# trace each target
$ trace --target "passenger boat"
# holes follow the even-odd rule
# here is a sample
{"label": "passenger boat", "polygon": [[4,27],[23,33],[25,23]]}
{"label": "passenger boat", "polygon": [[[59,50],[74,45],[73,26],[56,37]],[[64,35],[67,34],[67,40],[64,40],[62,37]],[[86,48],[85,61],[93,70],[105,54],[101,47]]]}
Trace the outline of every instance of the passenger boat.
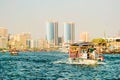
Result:
{"label": "passenger boat", "polygon": [[69,52],[69,60],[68,58],[69,64],[80,64],[91,65],[98,64],[98,62],[103,62],[104,58],[101,54],[100,56],[99,54],[95,48],[94,49],[94,44],[91,42],[83,42],[79,43],[75,43],[70,45]]}

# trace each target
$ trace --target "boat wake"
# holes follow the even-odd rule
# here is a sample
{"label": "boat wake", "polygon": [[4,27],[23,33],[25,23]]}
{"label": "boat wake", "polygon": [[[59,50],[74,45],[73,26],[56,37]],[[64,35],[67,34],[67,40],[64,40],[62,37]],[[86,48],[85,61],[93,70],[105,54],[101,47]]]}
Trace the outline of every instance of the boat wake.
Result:
{"label": "boat wake", "polygon": [[[53,64],[70,64],[69,60],[57,60],[59,61],[54,61]],[[105,65],[107,63],[103,62],[97,62],[98,65]],[[79,65],[82,65],[84,63],[79,63]]]}
{"label": "boat wake", "polygon": [[102,64],[107,64],[104,62],[97,62],[97,64],[101,65]]}
{"label": "boat wake", "polygon": [[66,60],[61,60],[57,61],[54,61],[53,64],[68,64],[68,61]]}

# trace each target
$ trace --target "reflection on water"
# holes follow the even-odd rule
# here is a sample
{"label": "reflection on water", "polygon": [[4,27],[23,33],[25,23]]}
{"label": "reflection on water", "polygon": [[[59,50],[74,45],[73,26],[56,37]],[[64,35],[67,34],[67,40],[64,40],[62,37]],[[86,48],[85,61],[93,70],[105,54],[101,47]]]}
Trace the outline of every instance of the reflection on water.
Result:
{"label": "reflection on water", "polygon": [[66,54],[58,52],[32,52],[22,53],[22,52],[17,56],[12,56],[8,53],[2,54],[1,52],[0,55],[0,80],[15,80],[13,79],[22,80],[34,80],[38,79],[39,80],[119,80],[120,78],[120,67],[119,69],[120,63],[120,54],[109,54],[111,55],[106,54],[104,55],[106,64],[103,64],[91,66],[79,65],[74,65],[66,64],[67,59],[68,55],[69,54]]}

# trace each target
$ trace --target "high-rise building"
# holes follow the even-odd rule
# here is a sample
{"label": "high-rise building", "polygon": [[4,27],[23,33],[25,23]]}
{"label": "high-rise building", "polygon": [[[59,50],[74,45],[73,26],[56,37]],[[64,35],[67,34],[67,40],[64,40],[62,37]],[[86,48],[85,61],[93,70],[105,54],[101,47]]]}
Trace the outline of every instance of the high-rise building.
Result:
{"label": "high-rise building", "polygon": [[87,42],[89,41],[89,33],[87,32],[82,32],[80,35],[80,41]]}
{"label": "high-rise building", "polygon": [[1,27],[0,28],[0,37],[8,37],[8,29]]}
{"label": "high-rise building", "polygon": [[58,45],[58,22],[56,21],[49,21],[47,22],[46,31],[47,31],[46,34],[47,32],[46,36],[49,46],[52,47],[52,46],[55,47],[53,46]]}
{"label": "high-rise building", "polygon": [[67,22],[69,23],[64,23],[64,37],[63,35],[64,39],[64,43],[73,43],[75,39],[75,24],[72,22]]}

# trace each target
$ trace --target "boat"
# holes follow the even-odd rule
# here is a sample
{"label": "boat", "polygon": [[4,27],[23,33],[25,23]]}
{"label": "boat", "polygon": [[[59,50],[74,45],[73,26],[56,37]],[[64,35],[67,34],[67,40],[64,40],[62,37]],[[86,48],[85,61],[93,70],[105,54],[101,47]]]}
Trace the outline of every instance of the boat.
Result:
{"label": "boat", "polygon": [[18,55],[18,50],[17,52],[16,48],[14,48],[9,51],[11,55]]}
{"label": "boat", "polygon": [[0,51],[0,52],[4,54],[5,52],[6,54],[7,50],[4,50]]}
{"label": "boat", "polygon": [[80,42],[82,43],[77,43],[71,44],[69,50],[69,54],[68,63],[71,64],[78,64],[93,65],[100,63],[98,62],[103,62],[104,61],[104,57],[98,53],[96,49],[94,48],[94,44],[91,42]]}
{"label": "boat", "polygon": [[18,52],[14,51],[10,52],[11,55],[18,55]]}

